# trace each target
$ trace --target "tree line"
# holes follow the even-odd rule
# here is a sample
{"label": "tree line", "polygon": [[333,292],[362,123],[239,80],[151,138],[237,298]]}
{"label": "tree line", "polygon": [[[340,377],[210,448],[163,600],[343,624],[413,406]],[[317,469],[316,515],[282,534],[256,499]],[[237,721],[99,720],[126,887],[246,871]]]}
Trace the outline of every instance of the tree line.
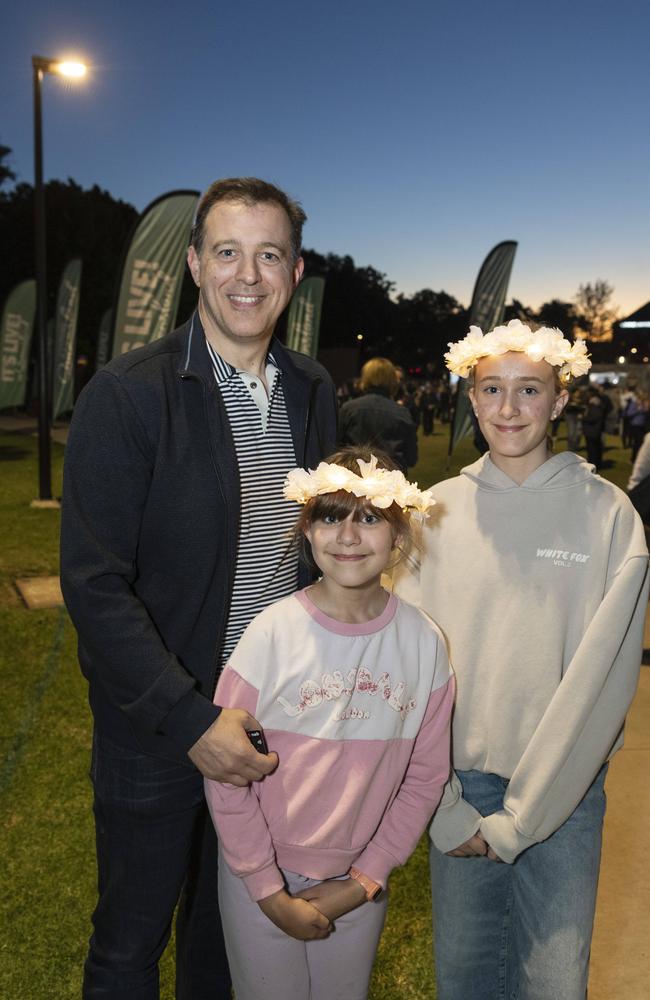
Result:
{"label": "tree line", "polygon": [[[449,293],[425,288],[410,295],[396,294],[394,282],[371,266],[358,267],[350,255],[322,254],[312,249],[304,250],[306,276],[322,276],[327,280],[321,320],[320,343],[321,348],[359,348],[361,356],[383,355],[408,368],[418,369],[431,362],[442,374],[442,355],[450,342],[466,333],[470,311]],[[68,260],[81,256],[83,267],[78,333],[78,351],[93,363],[100,320],[104,311],[114,304],[123,252],[129,235],[139,216],[134,207],[96,186],[85,190],[71,178],[66,181],[52,180],[45,185],[47,228],[47,316],[54,314],[59,279]],[[31,184],[18,182],[7,161],[11,150],[0,145],[0,244],[4,249],[4,266],[0,274],[0,303],[17,283],[34,276],[34,191]],[[580,287],[572,303],[554,299],[535,310],[514,299],[506,306],[506,321],[514,317],[561,328],[565,334],[587,336],[593,355],[608,359],[607,337],[616,314],[611,305],[612,287],[601,280]],[[196,288],[186,271],[178,313],[179,323],[188,317],[196,304]]]}

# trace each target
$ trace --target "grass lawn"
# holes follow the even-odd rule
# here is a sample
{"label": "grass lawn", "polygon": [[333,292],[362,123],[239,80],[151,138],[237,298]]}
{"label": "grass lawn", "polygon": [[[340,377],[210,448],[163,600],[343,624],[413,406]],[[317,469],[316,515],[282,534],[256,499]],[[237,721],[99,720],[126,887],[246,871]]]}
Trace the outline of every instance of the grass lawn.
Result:
{"label": "grass lawn", "polygon": [[[90,787],[87,778],[91,737],[91,721],[86,699],[86,688],[76,662],[74,631],[63,609],[27,611],[13,586],[16,577],[58,574],[59,511],[29,509],[37,487],[36,438],[19,434],[0,434],[0,519],[3,543],[0,558],[0,680],[3,697],[0,724],[0,847],[4,889],[0,902],[0,996],[13,1000],[76,1000],[80,993],[81,972],[95,896],[95,879]],[[426,846],[423,841],[408,865],[393,876],[388,921],[381,944],[370,995],[373,1000],[414,1000],[434,998]],[[413,475],[423,487],[455,473],[477,456],[470,441],[460,444],[449,471],[445,472],[447,435],[439,429],[433,437],[421,439],[421,460]],[[609,438],[605,476],[624,488],[631,464],[615,438]],[[173,999],[173,956],[169,948],[162,965],[162,999]],[[60,494],[63,447],[53,443],[53,490]]]}

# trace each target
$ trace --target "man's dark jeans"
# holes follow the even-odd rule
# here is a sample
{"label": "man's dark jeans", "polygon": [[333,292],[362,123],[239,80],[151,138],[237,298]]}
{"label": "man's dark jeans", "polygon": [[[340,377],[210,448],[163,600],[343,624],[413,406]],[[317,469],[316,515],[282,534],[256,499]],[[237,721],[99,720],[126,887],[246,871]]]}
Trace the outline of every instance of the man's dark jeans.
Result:
{"label": "man's dark jeans", "polygon": [[94,737],[91,776],[94,787],[99,900],[93,918],[94,930],[85,967],[83,999],[93,1000],[159,1000],[158,961],[168,941],[174,909],[180,897],[176,926],[177,965],[176,1000],[230,1000],[230,981],[218,907],[218,857],[216,837],[204,800],[202,776],[194,769],[116,745],[96,732]]}

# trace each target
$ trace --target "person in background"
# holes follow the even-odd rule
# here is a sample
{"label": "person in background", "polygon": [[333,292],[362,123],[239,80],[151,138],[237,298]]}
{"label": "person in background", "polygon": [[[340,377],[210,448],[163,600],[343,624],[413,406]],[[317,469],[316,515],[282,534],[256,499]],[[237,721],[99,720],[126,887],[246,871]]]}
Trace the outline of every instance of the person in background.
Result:
{"label": "person in background", "polygon": [[394,399],[398,386],[397,370],[390,360],[382,357],[369,359],[362,367],[360,379],[361,395],[343,404],[339,412],[339,445],[358,445],[377,448],[387,453],[404,473],[417,462],[418,452],[416,426],[407,408],[398,404]]}
{"label": "person in background", "polygon": [[440,379],[438,383],[437,395],[438,397],[438,404],[437,415],[443,424],[450,421],[451,395],[448,379]]}
{"label": "person in background", "polygon": [[490,451],[458,476],[431,488],[437,504],[423,530],[417,560],[396,567],[394,589],[436,618],[447,639],[457,681],[452,737],[453,773],[432,824],[430,854],[438,1000],[585,1000],[605,807],[604,784],[608,761],[621,746],[624,720],[637,686],[648,597],[648,557],[642,525],[627,496],[572,452],[549,454],[548,427],[567,404],[567,379],[584,375],[590,366],[584,342],[569,343],[558,330],[532,329],[516,320],[485,335],[476,327],[444,356],[452,373],[471,379],[470,400]]}
{"label": "person in background", "polygon": [[608,380],[604,380],[599,386],[599,390],[604,400],[605,406],[605,424],[604,433],[607,435],[618,435],[620,426],[620,418],[617,405],[617,394],[614,385]]}
{"label": "person in background", "polygon": [[422,386],[418,397],[418,401],[422,422],[422,430],[424,436],[431,436],[434,432],[434,420],[438,399],[433,385],[430,381],[426,381]]}
{"label": "person in background", "polygon": [[650,475],[650,433],[646,433],[637,454],[627,486],[628,492],[638,485]]}
{"label": "person in background", "polygon": [[396,400],[398,404],[406,408],[411,415],[412,419],[417,431],[421,422],[421,415],[419,393],[418,388],[415,382],[410,380],[400,383],[400,387]]}
{"label": "person in background", "polygon": [[336,443],[336,391],[326,371],[311,359],[284,349],[272,334],[302,275],[301,236],[305,215],[300,205],[274,186],[256,178],[231,178],[215,182],[200,200],[187,261],[199,292],[197,309],[183,326],[155,343],[116,358],[95,375],[77,401],[65,454],[60,583],[78,635],[80,664],[88,682],[94,725],[92,764],[99,896],[83,985],[83,1000],[159,1000],[158,961],[169,938],[174,910],[180,895],[176,929],[176,1000],[230,1000],[230,980],[217,901],[217,844],[204,799],[203,777],[244,785],[271,772],[278,762],[275,754],[257,754],[246,734],[259,724],[245,709],[212,703],[218,673],[248,623],[263,608],[309,581],[287,549],[286,532],[294,520],[294,507],[282,496],[283,479],[297,463],[315,465]]}
{"label": "person in background", "polygon": [[579,386],[568,387],[569,397],[563,413],[567,434],[567,449],[573,452],[577,452],[580,448],[582,433],[582,419],[586,406],[586,392],[585,387]]}
{"label": "person in background", "polygon": [[627,430],[631,451],[631,461],[635,461],[638,453],[648,429],[648,417],[650,408],[648,396],[645,392],[637,390],[633,397],[629,399],[623,412],[624,417],[627,421]]}
{"label": "person in background", "polygon": [[636,457],[630,478],[627,485],[627,489],[630,499],[643,522],[646,535],[646,541],[650,543],[650,433],[646,433]]}
{"label": "person in background", "polygon": [[586,444],[587,461],[593,464],[597,472],[602,468],[603,458],[603,437],[607,413],[606,399],[596,384],[588,386],[585,394],[586,398],[584,411],[582,417],[582,429]]}
{"label": "person in background", "polygon": [[623,448],[627,448],[631,446],[631,437],[629,431],[629,419],[625,414],[628,403],[635,398],[637,389],[637,382],[633,379],[628,379],[619,393],[618,400],[619,417],[621,422],[621,435]]}

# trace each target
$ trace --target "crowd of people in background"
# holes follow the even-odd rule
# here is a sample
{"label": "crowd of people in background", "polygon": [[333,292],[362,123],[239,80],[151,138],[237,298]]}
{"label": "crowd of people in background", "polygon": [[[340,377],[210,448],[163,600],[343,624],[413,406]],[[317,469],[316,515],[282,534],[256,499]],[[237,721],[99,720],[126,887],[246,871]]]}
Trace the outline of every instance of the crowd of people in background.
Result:
{"label": "crowd of people in background", "polygon": [[[599,471],[604,467],[604,435],[620,435],[623,448],[630,450],[630,460],[634,463],[646,436],[650,431],[650,394],[633,379],[629,379],[621,386],[608,381],[600,383],[584,378],[571,385],[569,402],[564,412],[552,425],[553,439],[557,438],[564,422],[568,450],[576,452],[584,451],[586,459]],[[379,389],[409,413],[416,430],[421,427],[423,436],[430,436],[436,433],[436,426],[449,424],[453,417],[455,388],[450,386],[447,378],[431,376],[423,378],[407,376],[403,368],[393,364],[387,359],[373,359],[365,364],[372,365],[379,361],[390,367],[397,381],[390,377],[391,387]],[[353,402],[368,393],[362,375],[355,379],[345,381],[337,389],[339,406]],[[481,453],[487,448],[480,432],[474,435],[476,447]],[[342,414],[349,412],[347,404]],[[346,443],[357,443],[352,438]]]}
{"label": "crowd of people in background", "polygon": [[[450,421],[452,409],[452,393],[447,379],[434,377],[422,379],[407,377],[403,368],[395,364],[394,369],[398,380],[394,398],[398,404],[408,409],[417,429],[421,426],[424,436],[431,436],[435,431],[435,421],[446,425]],[[345,381],[337,389],[339,406],[362,395],[362,381],[360,377]]]}
{"label": "crowd of people in background", "polygon": [[570,398],[564,416],[567,432],[567,445],[570,451],[578,451],[584,446],[587,458],[599,471],[603,466],[603,447],[605,434],[620,434],[623,448],[630,448],[630,458],[634,462],[645,435],[650,428],[650,396],[633,380],[629,380],[621,389],[609,382],[577,384],[570,394]]}

